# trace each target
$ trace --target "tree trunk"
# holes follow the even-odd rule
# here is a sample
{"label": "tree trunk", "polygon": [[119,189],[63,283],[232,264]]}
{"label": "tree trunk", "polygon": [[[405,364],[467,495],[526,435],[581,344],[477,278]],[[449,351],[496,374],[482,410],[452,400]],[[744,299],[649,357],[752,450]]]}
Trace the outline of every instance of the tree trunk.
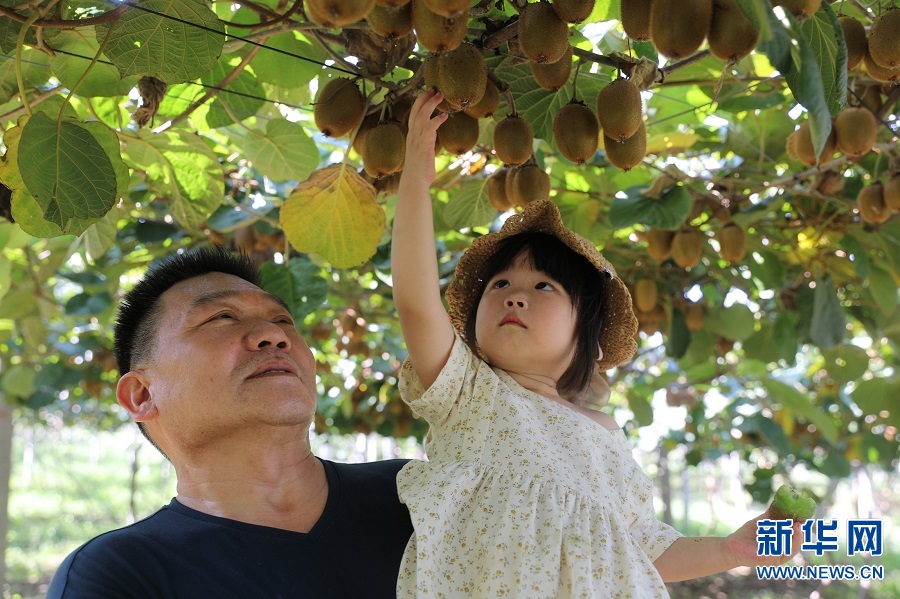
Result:
{"label": "tree trunk", "polygon": [[13,429],[12,420],[12,409],[5,401],[4,395],[0,391],[0,593],[2,593],[7,582],[6,577],[6,554],[9,525],[9,515],[8,511],[11,473],[11,458]]}

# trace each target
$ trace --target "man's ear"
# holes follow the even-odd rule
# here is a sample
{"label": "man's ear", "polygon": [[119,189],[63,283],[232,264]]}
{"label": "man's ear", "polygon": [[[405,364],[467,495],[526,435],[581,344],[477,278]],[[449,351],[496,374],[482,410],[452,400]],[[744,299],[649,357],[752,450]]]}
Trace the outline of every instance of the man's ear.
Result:
{"label": "man's ear", "polygon": [[144,422],[153,419],[158,413],[149,388],[149,381],[144,373],[136,371],[131,371],[122,376],[117,383],[116,394],[118,403],[129,412],[135,421]]}

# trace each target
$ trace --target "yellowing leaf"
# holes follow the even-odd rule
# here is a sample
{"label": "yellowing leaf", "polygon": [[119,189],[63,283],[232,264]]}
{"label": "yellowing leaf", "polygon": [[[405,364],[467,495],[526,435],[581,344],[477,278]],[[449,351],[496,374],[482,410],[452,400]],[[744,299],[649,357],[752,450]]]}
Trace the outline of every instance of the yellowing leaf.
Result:
{"label": "yellowing leaf", "polygon": [[676,153],[681,152],[690,148],[699,140],[699,136],[692,133],[682,133],[670,132],[666,133],[648,136],[646,153],[655,155]]}
{"label": "yellowing leaf", "polygon": [[360,265],[374,255],[385,228],[385,217],[383,209],[375,202],[376,190],[354,170],[340,163],[315,171],[307,180],[299,185],[287,199],[280,212],[281,225],[291,244],[299,251],[318,254],[339,269]]}

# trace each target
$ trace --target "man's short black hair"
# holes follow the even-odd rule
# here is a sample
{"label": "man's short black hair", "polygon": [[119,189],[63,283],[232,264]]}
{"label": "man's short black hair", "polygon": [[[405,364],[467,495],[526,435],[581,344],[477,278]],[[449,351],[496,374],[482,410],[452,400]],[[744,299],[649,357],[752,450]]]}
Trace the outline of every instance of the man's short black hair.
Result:
{"label": "man's short black hair", "polygon": [[[259,271],[246,255],[232,253],[220,246],[200,248],[168,256],[152,266],[144,276],[121,300],[114,329],[114,351],[120,376],[130,372],[135,364],[145,359],[152,353],[162,313],[159,297],[169,289],[182,281],[212,273],[223,273],[238,277],[260,287]],[[162,450],[150,436],[142,423],[138,421],[138,426],[145,438],[165,456]]]}
{"label": "man's short black hair", "polygon": [[232,253],[220,246],[199,248],[169,256],[151,266],[145,275],[121,300],[114,329],[114,351],[120,375],[131,371],[134,364],[146,358],[152,351],[161,314],[159,299],[163,293],[175,285],[186,280],[212,273],[222,273],[238,277],[260,287],[260,272],[245,254]]}

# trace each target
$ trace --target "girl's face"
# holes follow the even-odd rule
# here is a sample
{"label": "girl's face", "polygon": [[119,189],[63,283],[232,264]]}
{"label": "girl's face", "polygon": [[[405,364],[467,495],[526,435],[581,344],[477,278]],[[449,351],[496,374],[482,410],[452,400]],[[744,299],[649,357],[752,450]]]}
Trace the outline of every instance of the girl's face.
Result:
{"label": "girl's face", "polygon": [[509,269],[499,273],[489,280],[477,308],[475,330],[478,345],[490,364],[508,371],[543,375],[558,380],[570,365],[576,347],[575,330],[577,318],[570,296],[560,284],[542,272],[533,269],[525,256],[519,256]]}

